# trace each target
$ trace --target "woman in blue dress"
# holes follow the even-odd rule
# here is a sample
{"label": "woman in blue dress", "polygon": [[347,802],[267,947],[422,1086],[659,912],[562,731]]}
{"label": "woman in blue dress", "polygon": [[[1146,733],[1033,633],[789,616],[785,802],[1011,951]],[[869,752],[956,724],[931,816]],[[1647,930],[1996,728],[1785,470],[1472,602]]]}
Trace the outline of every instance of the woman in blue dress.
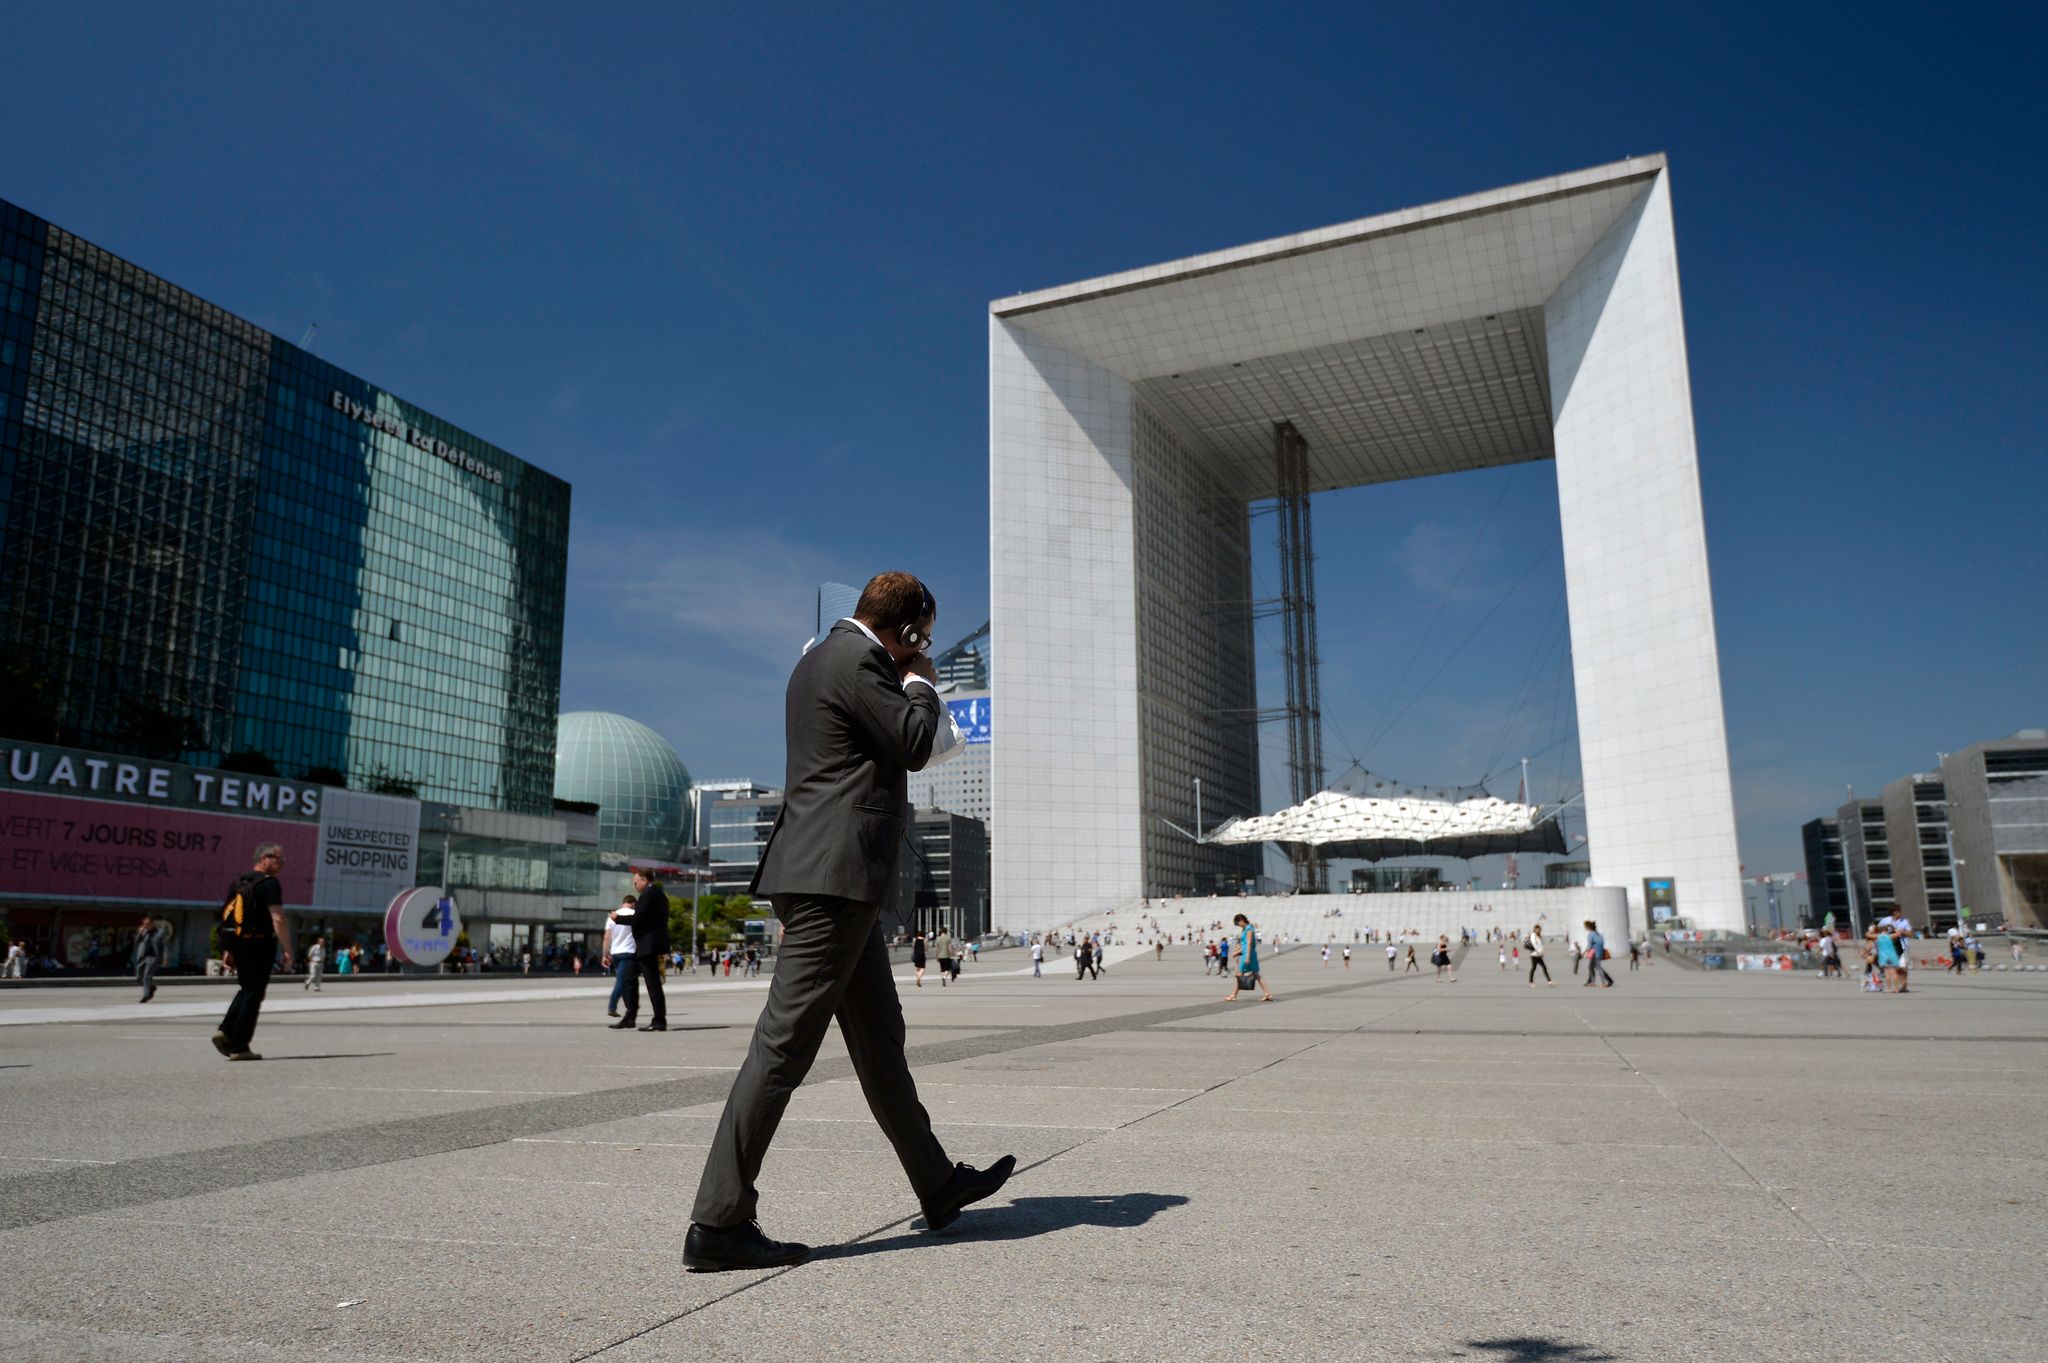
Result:
{"label": "woman in blue dress", "polygon": [[1879,932],[1877,939],[1877,963],[1884,974],[1884,992],[1890,993],[1899,991],[1900,951],[1898,937],[1887,927]]}
{"label": "woman in blue dress", "polygon": [[1248,978],[1259,986],[1265,1001],[1273,1001],[1274,996],[1263,980],[1258,957],[1258,941],[1256,931],[1245,914],[1239,912],[1233,921],[1239,931],[1237,973],[1233,978],[1232,989],[1224,1001],[1236,1001],[1243,983]]}

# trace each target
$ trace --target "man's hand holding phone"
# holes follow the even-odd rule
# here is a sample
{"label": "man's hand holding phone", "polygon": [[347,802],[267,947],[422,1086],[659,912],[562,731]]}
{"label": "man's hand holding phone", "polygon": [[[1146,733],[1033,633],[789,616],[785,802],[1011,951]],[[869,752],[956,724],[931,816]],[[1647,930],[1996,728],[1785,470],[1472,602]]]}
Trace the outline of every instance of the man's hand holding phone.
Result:
{"label": "man's hand holding phone", "polygon": [[899,663],[900,676],[905,680],[914,675],[936,684],[936,672],[930,655],[920,652],[911,655]]}

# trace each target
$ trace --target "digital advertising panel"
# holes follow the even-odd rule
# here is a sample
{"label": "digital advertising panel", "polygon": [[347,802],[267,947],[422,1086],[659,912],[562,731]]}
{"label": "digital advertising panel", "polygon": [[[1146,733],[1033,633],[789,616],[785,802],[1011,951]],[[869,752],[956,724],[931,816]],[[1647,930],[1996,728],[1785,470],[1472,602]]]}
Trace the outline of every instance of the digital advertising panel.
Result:
{"label": "digital advertising panel", "polygon": [[25,792],[18,787],[0,792],[0,897],[58,901],[116,901],[139,906],[218,905],[233,877],[249,868],[257,845],[274,841],[283,847],[287,861],[280,877],[287,905],[305,905],[314,894],[318,832],[315,824]]}
{"label": "digital advertising panel", "polygon": [[947,703],[953,719],[969,745],[984,745],[992,742],[992,717],[991,698],[986,695],[963,699],[949,699]]}
{"label": "digital advertising panel", "polygon": [[263,776],[139,760],[46,744],[0,746],[0,903],[119,907],[217,907],[232,877],[250,868],[256,846],[275,841],[287,860],[280,878],[287,907],[377,914],[416,878],[420,815],[419,801]]}

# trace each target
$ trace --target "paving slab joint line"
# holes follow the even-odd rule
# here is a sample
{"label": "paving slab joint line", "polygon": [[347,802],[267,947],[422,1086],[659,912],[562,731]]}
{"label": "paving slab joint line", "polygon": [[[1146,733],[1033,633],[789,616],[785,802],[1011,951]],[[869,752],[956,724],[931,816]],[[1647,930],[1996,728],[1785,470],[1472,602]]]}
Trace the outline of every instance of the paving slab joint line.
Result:
{"label": "paving slab joint line", "polygon": [[[1604,1035],[1599,1039],[1615,1054],[1616,1058],[1668,1104],[1674,1113],[1703,1136],[1760,1191],[1782,1208],[1792,1218],[1808,1230],[1815,1240],[1836,1256],[1846,1272],[1862,1283],[1875,1298],[1882,1298],[1883,1286],[1864,1272],[1844,1251],[1840,1242],[1790,1202],[1780,1190],[1766,1183],[1706,1125],[1686,1111],[1655,1077],[1635,1065]],[[1955,1357],[1930,1339],[1926,1344],[1946,1363],[1956,1363]]]}
{"label": "paving slab joint line", "polygon": [[[1187,1104],[1330,1043],[1335,1038],[1364,1030],[1366,1023],[1353,1028],[1334,1033],[1188,1095],[1093,1136],[1050,1153],[1013,1171],[1012,1178],[1039,1168],[1071,1152]],[[727,1292],[572,1359],[570,1363],[583,1363],[722,1303],[806,1265],[797,1264],[775,1270]],[[912,1225],[918,1218],[917,1214],[897,1219],[832,1246],[834,1250],[861,1244],[888,1232]],[[828,1253],[807,1258],[806,1264],[830,1260],[834,1255]],[[1423,1000],[1419,998],[1382,1017],[1419,1005]],[[1354,986],[1335,986],[1314,992],[1327,993]]]}

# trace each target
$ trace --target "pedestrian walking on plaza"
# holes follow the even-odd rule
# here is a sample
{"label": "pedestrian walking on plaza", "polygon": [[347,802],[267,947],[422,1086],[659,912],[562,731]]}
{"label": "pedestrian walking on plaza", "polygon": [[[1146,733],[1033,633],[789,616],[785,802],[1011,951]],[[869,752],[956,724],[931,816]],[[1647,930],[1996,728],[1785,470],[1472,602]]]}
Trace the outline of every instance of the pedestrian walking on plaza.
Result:
{"label": "pedestrian walking on plaza", "polygon": [[1343,968],[1347,971],[1351,968],[1352,962],[1352,950],[1350,946],[1345,946],[1342,951]]}
{"label": "pedestrian walking on plaza", "polygon": [[637,910],[637,896],[629,893],[608,917],[604,950],[600,964],[615,977],[608,1007],[608,1016],[620,1017],[619,1006],[622,1000],[626,1003],[623,1019],[612,1026],[613,1030],[625,1030],[635,1026],[638,1009],[638,995],[635,926]]}
{"label": "pedestrian walking on plaza", "polygon": [[927,962],[925,937],[921,929],[914,934],[911,945],[911,962],[913,966],[916,987],[921,988]]}
{"label": "pedestrian walking on plaza", "polygon": [[1499,948],[1499,970],[1504,974],[1508,968],[1508,947],[1504,941]]}
{"label": "pedestrian walking on plaza", "polygon": [[937,959],[937,965],[943,987],[947,986],[954,974],[954,953],[951,935],[942,925],[933,940],[933,953]]}
{"label": "pedestrian walking on plaza", "polygon": [[1273,1001],[1274,996],[1262,978],[1258,953],[1258,940],[1256,931],[1245,914],[1239,912],[1232,921],[1239,931],[1237,950],[1237,973],[1233,978],[1232,989],[1223,1001],[1235,1001],[1242,990],[1255,983],[1262,992],[1262,1001]]}
{"label": "pedestrian walking on plaza", "polygon": [[1409,943],[1406,948],[1404,967],[1402,973],[1419,973],[1419,966],[1416,956],[1414,943]]}
{"label": "pedestrian walking on plaza", "polygon": [[879,925],[880,906],[894,894],[908,798],[907,772],[925,767],[943,714],[928,650],[937,606],[924,584],[907,574],[885,572],[866,584],[852,619],[843,619],[795,665],[786,694],[787,765],[783,808],[763,850],[750,892],[768,897],[785,929],[779,961],[748,1052],[719,1121],[691,1214],[683,1261],[693,1271],[763,1268],[802,1262],[809,1247],[773,1241],[758,1226],[756,1178],[791,1095],[805,1077],[835,1016],[868,1105],[906,1172],[930,1230],[943,1230],[969,1205],[996,1193],[1016,1167],[1011,1155],[982,1170],[951,1162],[935,1136],[907,1063],[902,1010]]}
{"label": "pedestrian walking on plaza", "polygon": [[1631,938],[1629,946],[1629,971],[1635,971],[1639,969],[1641,954],[1641,944],[1636,940]]}
{"label": "pedestrian walking on plaza", "polygon": [[1878,932],[1876,939],[1876,962],[1883,975],[1885,993],[1903,992],[1902,980],[1904,973],[1901,963],[1903,958],[1901,939],[1894,931],[1886,928]]}
{"label": "pedestrian walking on plaza", "polygon": [[1594,920],[1587,920],[1584,925],[1587,931],[1585,954],[1587,977],[1583,987],[1594,987],[1598,980],[1604,980],[1600,987],[1612,987],[1614,982],[1602,963],[1607,956],[1603,935],[1599,933]]}
{"label": "pedestrian walking on plaza", "polygon": [[1584,955],[1580,944],[1574,941],[1571,945],[1572,957],[1572,969],[1575,976],[1579,973],[1579,968]]}
{"label": "pedestrian walking on plaza", "polygon": [[2010,940],[2009,947],[2015,964],[2024,963],[2024,949],[2020,938],[2015,937]]}
{"label": "pedestrian walking on plaza", "polygon": [[1821,978],[1825,979],[1832,974],[1838,978],[1848,978],[1841,973],[1841,943],[1835,940],[1835,933],[1821,933]]}
{"label": "pedestrian walking on plaza", "polygon": [[1534,988],[1536,973],[1541,969],[1548,987],[1555,987],[1556,983],[1548,969],[1545,957],[1545,947],[1540,923],[1532,928],[1529,935],[1521,945],[1529,956],[1529,987]]}
{"label": "pedestrian walking on plaza", "polygon": [[1431,958],[1433,966],[1437,969],[1434,982],[1443,982],[1447,973],[1450,982],[1456,982],[1447,935],[1441,935]]}
{"label": "pedestrian walking on plaza", "polygon": [[321,991],[327,952],[323,936],[317,936],[306,952],[305,961],[308,976],[302,985],[302,990],[317,992]]}
{"label": "pedestrian walking on plaza", "polygon": [[638,1029],[644,1032],[666,1032],[667,1020],[662,970],[663,960],[670,947],[670,906],[662,883],[653,872],[637,867],[633,873],[633,882],[638,893],[634,917],[634,953],[637,963],[637,970],[648,996],[651,1014],[649,1023]]}
{"label": "pedestrian walking on plaza", "polygon": [[166,932],[162,924],[148,915],[143,915],[132,955],[136,979],[142,990],[139,1002],[148,1003],[158,990],[154,979],[156,970],[164,961],[167,948]]}
{"label": "pedestrian walking on plaza", "polygon": [[1322,966],[1326,969],[1330,967],[1331,950],[1327,942],[1321,949],[1321,954]]}
{"label": "pedestrian walking on plaza", "polygon": [[219,933],[224,967],[236,973],[238,989],[218,1029],[212,1036],[212,1045],[231,1061],[253,1061],[262,1058],[250,1048],[268,985],[280,954],[287,972],[293,965],[292,944],[278,874],[286,861],[280,844],[264,842],[255,850],[253,867],[230,884],[222,906]]}
{"label": "pedestrian walking on plaza", "polygon": [[1916,936],[1911,922],[1901,911],[1892,916],[1890,931],[1895,940],[1897,993],[1909,992],[1910,952],[1910,941]]}
{"label": "pedestrian walking on plaza", "polygon": [[1034,978],[1042,977],[1042,966],[1044,955],[1044,945],[1042,939],[1034,937],[1030,948],[1032,967],[1032,974]]}
{"label": "pedestrian walking on plaza", "polygon": [[1386,948],[1387,967],[1390,973],[1396,971],[1399,948],[1390,940]]}

